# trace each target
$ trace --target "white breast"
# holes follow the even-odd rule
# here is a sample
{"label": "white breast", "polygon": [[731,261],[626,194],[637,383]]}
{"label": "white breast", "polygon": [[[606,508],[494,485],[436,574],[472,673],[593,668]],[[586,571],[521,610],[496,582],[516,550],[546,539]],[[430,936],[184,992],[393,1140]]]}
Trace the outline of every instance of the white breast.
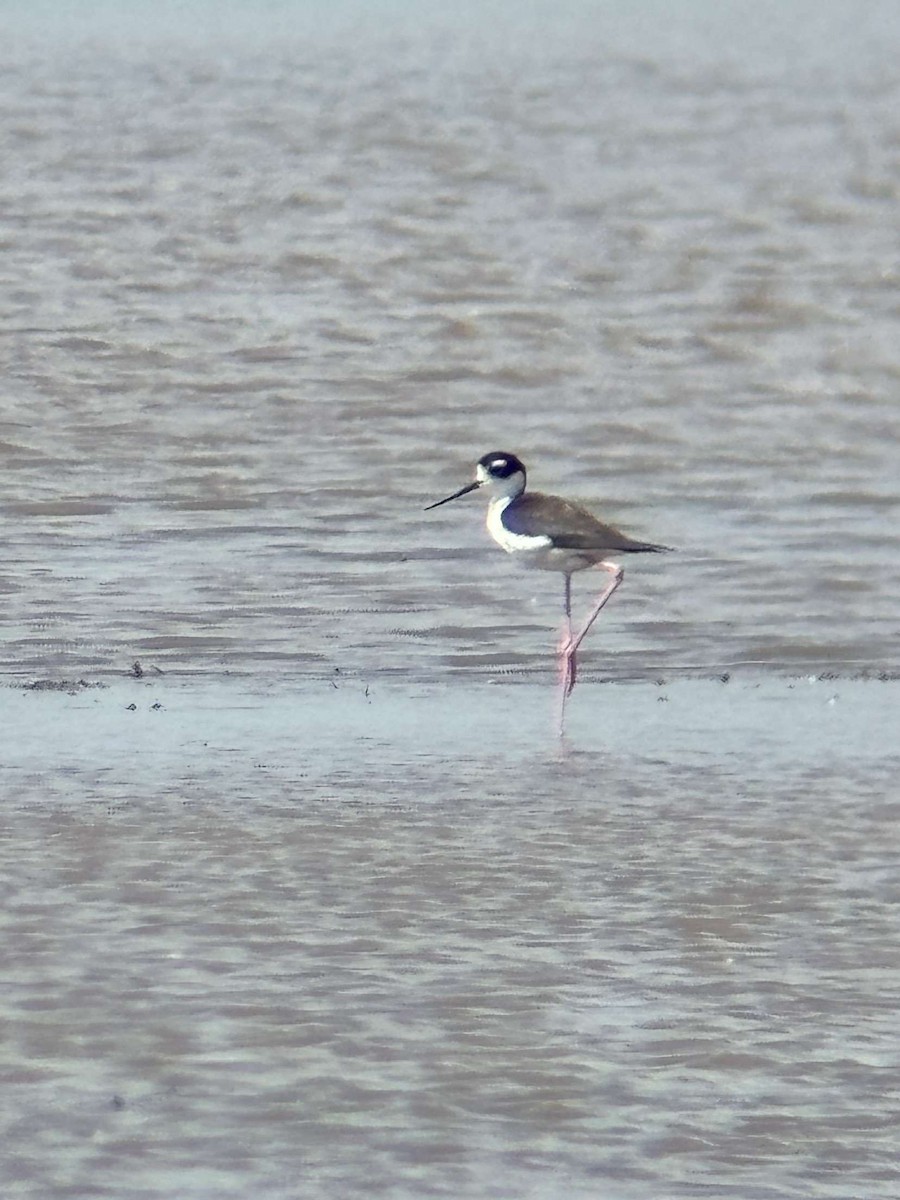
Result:
{"label": "white breast", "polygon": [[544,535],[513,534],[505,528],[502,521],[504,511],[512,501],[513,497],[501,497],[489,502],[486,525],[489,532],[496,543],[508,553],[534,552],[543,551],[552,545],[551,537]]}

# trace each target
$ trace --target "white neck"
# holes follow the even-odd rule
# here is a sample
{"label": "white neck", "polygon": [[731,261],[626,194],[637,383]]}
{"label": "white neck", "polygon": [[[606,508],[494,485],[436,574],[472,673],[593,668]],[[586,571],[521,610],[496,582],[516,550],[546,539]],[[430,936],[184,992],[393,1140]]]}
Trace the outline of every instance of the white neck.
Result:
{"label": "white neck", "polygon": [[511,552],[518,547],[516,535],[510,535],[503,525],[502,517],[505,510],[512,502],[515,497],[511,495],[493,497],[488,506],[486,524],[489,533],[495,542],[508,552]]}
{"label": "white neck", "polygon": [[479,469],[479,474],[483,475],[482,482],[491,495],[493,504],[501,500],[510,501],[523,493],[525,485],[525,480],[522,472],[516,472],[505,479],[491,476]]}

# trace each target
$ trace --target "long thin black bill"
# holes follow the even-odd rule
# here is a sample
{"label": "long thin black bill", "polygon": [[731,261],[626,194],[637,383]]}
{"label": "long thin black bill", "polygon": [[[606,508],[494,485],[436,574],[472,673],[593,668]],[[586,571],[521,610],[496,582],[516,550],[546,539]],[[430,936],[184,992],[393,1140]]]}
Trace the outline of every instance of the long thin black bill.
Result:
{"label": "long thin black bill", "polygon": [[456,492],[442,500],[426,507],[423,511],[428,511],[432,509],[462,496],[478,488],[480,485],[477,481],[473,481],[460,489]]}

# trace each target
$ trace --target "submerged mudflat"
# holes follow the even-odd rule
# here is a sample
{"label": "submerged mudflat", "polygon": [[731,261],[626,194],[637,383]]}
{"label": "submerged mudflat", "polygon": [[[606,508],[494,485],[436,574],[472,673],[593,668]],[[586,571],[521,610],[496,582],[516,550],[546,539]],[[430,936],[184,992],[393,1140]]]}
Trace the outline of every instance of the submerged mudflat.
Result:
{"label": "submerged mudflat", "polygon": [[243,680],[125,680],[104,688],[2,689],[4,838],[0,844],[6,970],[0,1017],[9,1031],[1,1112],[12,1133],[7,1170],[45,1182],[45,1195],[88,1194],[97,1179],[121,1195],[159,1194],[177,1180],[179,1195],[296,1195],[286,1173],[320,1195],[394,1189],[412,1197],[454,1178],[460,1195],[523,1193],[566,1177],[575,1196],[590,1196],[599,1176],[616,1195],[692,1195],[697,1181],[724,1178],[747,1194],[888,1195],[894,1136],[883,1110],[895,1073],[899,918],[885,899],[896,875],[899,683],[845,679],[769,679],[739,678],[578,686],[564,745],[552,733],[552,686],[504,681],[423,688],[320,681],[274,690]]}

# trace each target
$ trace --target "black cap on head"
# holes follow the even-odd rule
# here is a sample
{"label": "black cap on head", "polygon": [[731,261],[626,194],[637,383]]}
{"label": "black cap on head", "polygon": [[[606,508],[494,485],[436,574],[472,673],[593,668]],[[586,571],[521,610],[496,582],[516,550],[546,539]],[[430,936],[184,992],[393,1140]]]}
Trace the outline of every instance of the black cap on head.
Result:
{"label": "black cap on head", "polygon": [[525,467],[517,456],[508,452],[500,451],[495,451],[482,456],[478,463],[490,476],[500,479],[508,478],[517,473],[525,474]]}

